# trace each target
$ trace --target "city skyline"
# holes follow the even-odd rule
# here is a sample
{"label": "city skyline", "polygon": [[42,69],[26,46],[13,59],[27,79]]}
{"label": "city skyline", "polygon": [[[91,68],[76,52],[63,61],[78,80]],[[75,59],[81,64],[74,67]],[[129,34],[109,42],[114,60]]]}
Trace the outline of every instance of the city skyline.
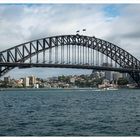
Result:
{"label": "city skyline", "polygon": [[[110,5],[106,4],[73,4],[75,5],[69,4],[42,4],[38,5],[34,4],[25,4],[21,5],[20,4],[16,5],[1,5],[0,8],[1,13],[0,14],[0,27],[1,31],[0,36],[0,40],[2,40],[0,43],[0,51],[28,41],[39,38],[61,34],[75,34],[77,30],[83,31],[81,30],[86,27],[86,32],[80,32],[80,34],[91,35],[95,34],[95,36],[109,41],[119,46],[128,51],[139,59],[139,53],[138,44],[140,43],[138,39],[139,37],[139,10],[140,5],[133,4],[114,4]],[[55,76],[63,74],[74,74],[81,73],[79,74],[86,73],[91,73],[91,70],[79,70],[59,69],[55,70],[55,69],[46,68],[20,69],[16,68],[6,75],[12,75],[16,77],[23,75],[23,76],[31,73],[38,76],[42,77],[46,76]]]}
{"label": "city skyline", "polygon": [[88,75],[83,74],[81,75],[67,75],[69,76],[60,75],[56,77],[55,76],[47,78],[40,78],[33,75],[28,76],[24,77],[21,77],[18,79],[11,78],[10,76],[6,77],[5,76],[3,80],[0,80],[0,87],[3,88],[86,88],[84,87],[93,88],[105,88],[109,87],[116,88],[131,88],[136,86],[136,83],[133,81],[132,80],[129,75],[124,73],[124,74],[118,72],[102,71],[92,71],[92,73]]}

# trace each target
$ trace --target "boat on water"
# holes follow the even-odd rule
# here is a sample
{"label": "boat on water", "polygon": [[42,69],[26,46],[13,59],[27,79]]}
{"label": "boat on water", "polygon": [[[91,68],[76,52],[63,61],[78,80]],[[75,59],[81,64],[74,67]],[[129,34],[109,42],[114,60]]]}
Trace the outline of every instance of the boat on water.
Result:
{"label": "boat on water", "polygon": [[118,90],[118,88],[111,87],[108,87],[100,89],[104,91],[109,90]]}

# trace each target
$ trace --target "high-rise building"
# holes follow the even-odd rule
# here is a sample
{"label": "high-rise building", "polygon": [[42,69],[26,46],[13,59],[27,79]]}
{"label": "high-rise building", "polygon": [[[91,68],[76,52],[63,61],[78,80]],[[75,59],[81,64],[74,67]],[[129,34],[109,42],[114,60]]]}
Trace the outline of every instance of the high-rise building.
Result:
{"label": "high-rise building", "polygon": [[30,86],[29,83],[29,77],[25,77],[23,80],[23,84],[25,87],[29,87]]}
{"label": "high-rise building", "polygon": [[34,86],[32,85],[36,84],[36,77],[34,76],[30,76],[29,79],[29,85]]}
{"label": "high-rise building", "polygon": [[4,77],[4,82],[6,83],[10,83],[10,76],[6,77]]}
{"label": "high-rise building", "polygon": [[105,71],[105,79],[110,80],[108,81],[112,81],[113,80],[112,73],[111,71]]}
{"label": "high-rise building", "polygon": [[123,77],[123,74],[118,72],[113,72],[112,75],[114,81],[117,81],[118,79]]}
{"label": "high-rise building", "polygon": [[[112,81],[113,80],[112,73],[111,71],[105,71],[105,79],[110,80],[108,81]],[[103,63],[102,66],[105,67],[112,67],[112,65],[108,63]]]}

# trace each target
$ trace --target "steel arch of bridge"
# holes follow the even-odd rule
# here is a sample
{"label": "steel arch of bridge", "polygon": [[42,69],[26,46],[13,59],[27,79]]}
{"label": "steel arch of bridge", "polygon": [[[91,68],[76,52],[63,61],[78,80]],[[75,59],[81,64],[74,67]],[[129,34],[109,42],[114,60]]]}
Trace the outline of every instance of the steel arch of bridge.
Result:
{"label": "steel arch of bridge", "polygon": [[[73,68],[92,69],[111,70],[116,71],[125,72],[129,73],[134,80],[140,85],[140,61],[133,56],[128,52],[121,48],[116,45],[104,40],[95,37],[76,34],[77,35],[65,35],[55,36],[39,39],[24,43],[8,49],[0,52],[0,76],[2,76],[12,69],[16,67],[21,67],[19,66],[27,67],[32,66],[41,67],[45,66],[50,67],[60,67]],[[70,45],[76,46],[81,46],[95,50],[105,55],[109,58],[114,61],[121,67],[120,69],[114,68],[109,68],[99,67],[81,64],[58,64],[56,61],[53,65],[50,61],[49,64],[45,64],[45,50],[49,50],[50,55],[49,56],[51,60],[51,54],[52,56],[51,49],[54,48],[58,49],[58,46],[68,46]],[[25,63],[26,60],[31,59],[31,58],[36,55],[37,57],[37,63],[35,64],[29,63]],[[38,54],[42,52],[44,61],[41,65],[38,61]]]}

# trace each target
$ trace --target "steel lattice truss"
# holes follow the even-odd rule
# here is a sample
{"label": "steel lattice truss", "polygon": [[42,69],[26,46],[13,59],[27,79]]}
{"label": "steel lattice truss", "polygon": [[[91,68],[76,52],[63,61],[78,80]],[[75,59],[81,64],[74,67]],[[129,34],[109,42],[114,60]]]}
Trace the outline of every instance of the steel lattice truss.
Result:
{"label": "steel lattice truss", "polygon": [[[95,37],[79,35],[78,34],[76,35],[63,35],[44,38],[24,43],[8,49],[0,52],[0,76],[3,76],[5,74],[10,70],[16,67],[54,67],[75,68],[96,69],[105,70],[111,70],[116,71],[125,72],[129,73],[136,82],[140,85],[140,61],[133,56],[129,53],[121,48],[109,42]],[[110,67],[95,66],[92,62],[91,64],[92,59],[95,59],[92,56],[92,50],[99,52],[109,58],[120,66],[120,68]],[[63,60],[65,54],[66,59],[67,58],[66,63],[63,61],[59,62],[58,58],[61,57],[61,60]],[[50,52],[48,53],[49,57],[49,61],[46,63],[46,51]],[[41,52],[43,60],[40,64],[39,60],[39,57],[38,57]],[[75,63],[70,62],[70,58],[75,52],[75,56],[76,57],[72,58]],[[32,59],[35,55],[36,57],[36,63],[32,63]],[[81,62],[82,57],[87,59],[86,63],[83,62],[84,60]],[[58,49],[59,45],[61,48],[61,55]],[[67,53],[63,51],[65,47],[67,49]],[[70,46],[73,46],[72,50],[69,49]],[[89,56],[89,48],[90,50],[90,59]],[[27,64],[26,60],[30,60]],[[56,50],[53,53],[52,49]],[[85,51],[84,48],[88,48]],[[53,61],[52,57],[54,57]],[[83,49],[82,51],[80,50]]]}

